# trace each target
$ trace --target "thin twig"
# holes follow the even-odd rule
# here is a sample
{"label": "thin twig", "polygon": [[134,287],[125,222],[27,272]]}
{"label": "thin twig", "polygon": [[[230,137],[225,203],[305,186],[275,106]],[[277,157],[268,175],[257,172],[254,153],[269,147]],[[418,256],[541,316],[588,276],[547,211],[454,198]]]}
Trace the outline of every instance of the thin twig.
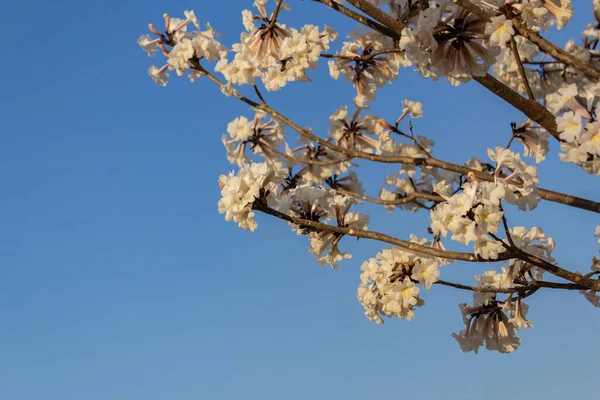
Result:
{"label": "thin twig", "polygon": [[266,30],[267,31],[268,31],[273,28],[273,27],[276,23],[279,13],[283,4],[283,0],[278,0],[276,7],[274,11],[271,16],[269,25]]}
{"label": "thin twig", "polygon": [[335,54],[321,53],[319,57],[326,58],[330,58],[341,59],[350,61],[363,62],[367,62],[371,60],[376,56],[388,54],[393,53],[402,53],[405,51],[396,47],[392,49],[387,49],[376,51],[364,56],[354,56],[339,54]]}
{"label": "thin twig", "polygon": [[534,282],[514,288],[499,289],[493,288],[483,288],[465,285],[441,280],[439,280],[433,283],[435,284],[452,287],[458,289],[471,291],[481,293],[503,293],[507,294],[512,293],[521,293],[532,290],[537,290],[541,288],[547,288],[567,290],[584,290],[588,288],[580,285],[567,283],[559,283],[543,281],[538,281]]}
{"label": "thin twig", "polygon": [[517,44],[513,36],[511,36],[510,41],[510,46],[514,56],[516,63],[517,63],[519,72],[521,76],[521,79],[526,90],[529,98],[530,99],[535,101],[535,97],[531,88],[527,77],[526,72],[520,57],[518,50]]}
{"label": "thin twig", "polygon": [[403,29],[406,28],[406,25],[391,16],[366,0],[345,0],[354,6],[370,17],[377,21],[383,25],[389,28],[400,36]]}
{"label": "thin twig", "polygon": [[319,160],[301,159],[291,155],[283,152],[273,147],[267,145],[261,144],[265,147],[270,151],[286,159],[300,164],[304,164],[324,166],[336,165],[343,162],[349,161],[352,158],[346,157],[334,160]]}
{"label": "thin twig", "polygon": [[322,4],[366,26],[387,36],[397,39],[401,36],[392,30],[383,25],[352,10],[332,0],[312,0]]}
{"label": "thin twig", "polygon": [[401,198],[393,200],[385,200],[372,197],[354,192],[339,188],[335,188],[336,191],[342,194],[350,196],[357,198],[376,204],[390,206],[395,206],[405,204],[412,202],[417,199],[423,199],[428,201],[441,202],[446,201],[443,197],[436,195],[427,193],[415,192]]}
{"label": "thin twig", "polygon": [[262,103],[262,104],[267,105],[267,104],[258,87],[256,86],[258,85],[253,85],[254,88],[257,95]]}

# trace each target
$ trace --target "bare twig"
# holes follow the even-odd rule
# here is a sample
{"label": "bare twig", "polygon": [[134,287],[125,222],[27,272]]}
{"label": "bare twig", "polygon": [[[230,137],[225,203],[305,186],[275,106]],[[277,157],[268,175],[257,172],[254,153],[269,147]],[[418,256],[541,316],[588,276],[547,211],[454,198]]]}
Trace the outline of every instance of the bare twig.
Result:
{"label": "bare twig", "polygon": [[262,103],[262,104],[267,105],[267,104],[258,87],[256,86],[258,85],[253,85],[254,88],[257,95]]}
{"label": "bare twig", "polygon": [[360,23],[372,29],[392,38],[397,39],[401,36],[400,35],[387,27],[350,9],[332,0],[312,0],[314,1],[323,4]]}
{"label": "bare twig", "polygon": [[514,56],[516,63],[517,63],[519,72],[521,76],[521,79],[526,90],[530,100],[534,100],[535,102],[535,97],[531,88],[527,77],[526,72],[520,57],[518,50],[517,43],[512,35],[510,41],[510,46]]}
{"label": "bare twig", "polygon": [[521,285],[515,288],[502,289],[488,288],[483,288],[465,285],[441,280],[437,280],[434,284],[442,285],[464,290],[481,293],[523,293],[534,289],[547,288],[567,290],[584,290],[588,288],[580,285],[567,283],[559,283],[543,281],[538,281],[530,283],[526,285]]}

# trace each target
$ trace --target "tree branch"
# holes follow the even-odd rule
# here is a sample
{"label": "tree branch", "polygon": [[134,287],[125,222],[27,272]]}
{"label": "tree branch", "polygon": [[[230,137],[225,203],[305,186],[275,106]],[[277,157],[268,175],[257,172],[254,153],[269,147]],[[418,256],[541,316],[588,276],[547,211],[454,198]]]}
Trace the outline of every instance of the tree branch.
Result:
{"label": "tree branch", "polygon": [[363,62],[367,62],[371,60],[375,57],[381,55],[393,53],[401,53],[405,51],[401,49],[393,48],[395,49],[386,49],[373,52],[365,56],[348,56],[341,54],[335,54],[321,53],[319,57],[327,58],[331,58],[347,60],[352,61]]}
{"label": "tree branch", "polygon": [[551,43],[536,32],[529,29],[520,21],[516,19],[512,19],[513,25],[517,33],[526,38],[539,47],[539,49],[556,59],[584,73],[589,78],[597,82],[600,78],[600,70],[593,66],[571,55],[559,47]]}
{"label": "tree branch", "polygon": [[329,225],[314,221],[293,217],[266,206],[264,207],[255,202],[253,209],[279,218],[296,225],[310,227],[320,231],[342,234],[359,238],[365,238],[391,244],[416,253],[425,254],[446,259],[470,262],[482,262],[491,263],[503,261],[513,258],[512,251],[507,251],[500,254],[498,259],[494,260],[484,259],[472,253],[455,252],[434,248],[396,238],[382,233],[351,228]]}
{"label": "tree branch", "polygon": [[429,201],[442,202],[446,200],[442,197],[437,195],[426,193],[416,192],[404,197],[394,200],[384,200],[376,198],[339,188],[335,188],[336,192],[349,196],[357,198],[376,204],[388,206],[395,206],[409,203],[414,201],[418,199],[423,199]]}
{"label": "tree branch", "polygon": [[559,283],[543,281],[538,281],[530,283],[526,285],[521,285],[515,288],[501,289],[487,288],[483,288],[465,285],[441,280],[437,280],[434,284],[442,285],[464,290],[481,293],[520,293],[535,289],[543,288],[547,288],[567,290],[587,290],[585,286],[569,283]]}
{"label": "tree branch", "polygon": [[[259,202],[253,203],[253,209],[276,217],[299,226],[310,227],[319,231],[329,232],[352,236],[358,238],[365,238],[387,243],[397,246],[416,253],[425,254],[446,259],[470,262],[485,262],[490,263],[504,261],[511,259],[519,259],[530,263],[554,275],[574,283],[586,289],[600,290],[600,280],[595,280],[561,268],[535,256],[529,254],[518,248],[508,246],[505,252],[498,254],[498,258],[494,260],[486,259],[472,253],[454,252],[426,246],[396,238],[382,233],[340,226],[334,226],[310,220],[302,219],[290,216],[269,207]],[[491,234],[497,241],[498,238]]]}
{"label": "tree branch", "polygon": [[[539,49],[556,59],[584,73],[587,77],[598,81],[600,78],[600,70],[589,64],[571,55],[559,47],[550,42],[537,33],[526,27],[524,23],[515,17],[511,20],[516,32],[521,36],[527,39],[539,47]],[[485,10],[471,3],[470,0],[450,0],[469,11],[480,18],[489,20],[492,16]]]}
{"label": "tree branch", "polygon": [[332,0],[312,0],[327,6],[332,9],[339,12],[344,15],[370,28],[394,39],[399,39],[400,35],[387,27],[362,15],[357,13],[338,3]]}
{"label": "tree branch", "polygon": [[407,27],[404,24],[370,3],[365,0],[345,0],[349,3],[353,5],[360,10],[369,16],[383,25],[389,28],[399,36],[400,38],[402,30]]}
{"label": "tree branch", "polygon": [[527,99],[523,97],[515,91],[487,73],[485,76],[481,77],[474,76],[473,79],[505,101],[521,111],[530,119],[536,122],[554,137],[561,142],[557,128],[556,120],[553,114],[535,100]]}
{"label": "tree branch", "polygon": [[[243,96],[236,91],[234,96],[245,103],[255,108],[266,112],[276,119],[287,125],[301,135],[329,149],[345,155],[351,158],[357,158],[384,163],[396,163],[419,166],[425,165],[442,169],[462,174],[466,176],[470,173],[474,174],[477,178],[486,181],[494,181],[494,176],[459,165],[439,160],[430,156],[422,157],[398,156],[385,156],[349,149],[336,145],[325,140],[304,129],[294,122],[282,114],[267,105],[258,103]],[[544,189],[538,187],[538,193],[542,199],[598,213],[600,213],[600,203],[570,195]],[[197,62],[193,62],[193,67],[204,74],[213,82],[219,86],[225,85]],[[517,94],[523,101],[530,101],[523,98]],[[541,107],[538,103],[534,103]]]}
{"label": "tree branch", "polygon": [[527,77],[526,72],[519,54],[517,44],[514,38],[512,35],[510,41],[510,46],[514,56],[516,62],[518,66],[519,73],[521,77],[522,82],[527,92],[529,99],[535,101],[535,97],[531,88]]}

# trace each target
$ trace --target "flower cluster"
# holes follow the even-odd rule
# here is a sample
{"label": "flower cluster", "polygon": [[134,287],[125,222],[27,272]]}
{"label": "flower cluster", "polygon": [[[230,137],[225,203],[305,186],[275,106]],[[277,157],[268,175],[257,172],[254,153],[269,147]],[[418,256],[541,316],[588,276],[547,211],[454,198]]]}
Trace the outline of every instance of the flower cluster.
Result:
{"label": "flower cluster", "polygon": [[251,161],[245,151],[249,148],[255,154],[263,156],[269,160],[273,160],[276,156],[272,153],[276,148],[284,143],[284,129],[278,122],[272,119],[265,113],[261,111],[256,111],[254,119],[250,121],[245,117],[239,117],[228,124],[227,129],[228,136],[224,134],[222,137],[222,141],[226,148],[227,152],[227,158],[230,163],[240,166]]}
{"label": "flower cluster", "polygon": [[243,165],[236,173],[233,171],[227,175],[221,175],[219,179],[219,185],[221,188],[221,198],[218,203],[218,209],[221,214],[225,214],[226,221],[234,220],[242,229],[253,231],[257,228],[257,223],[253,218],[255,214],[252,210],[255,201],[259,200],[264,203],[271,205],[276,203],[276,196],[282,180],[288,171],[278,164],[264,162]]}
{"label": "flower cluster", "polygon": [[[397,247],[384,249],[375,257],[364,262],[361,267],[360,284],[358,288],[357,297],[359,301],[365,309],[365,314],[368,319],[379,324],[384,323],[382,316],[390,317],[395,316],[402,319],[412,320],[415,308],[423,306],[424,302],[419,296],[421,286],[428,290],[440,277],[439,267],[448,264],[447,260],[407,251]],[[429,242],[412,236],[411,241],[419,244],[437,246],[437,241]]]}
{"label": "flower cluster", "polygon": [[[137,42],[150,57],[154,57],[160,49],[167,58],[167,64],[161,67],[151,66],[148,70],[149,75],[159,86],[166,86],[168,79],[167,70],[174,71],[180,76],[193,67],[195,62],[204,59],[210,62],[226,58],[227,49],[215,39],[218,35],[208,23],[205,31],[201,31],[198,21],[193,11],[185,11],[185,19],[171,18],[165,14],[165,33],[158,32],[151,24],[149,29],[158,37],[154,39],[148,35],[142,35]],[[196,70],[191,70],[189,76],[192,81],[198,78],[201,74]],[[187,29],[190,24],[199,29],[188,33]],[[167,50],[165,46],[172,46],[171,51]]]}
{"label": "flower cluster", "polygon": [[505,199],[508,203],[516,205],[522,210],[532,210],[537,207],[540,199],[536,184],[539,181],[537,177],[537,168],[522,161],[520,155],[502,147],[497,147],[494,149],[488,149],[488,155],[497,165],[494,174],[496,182],[504,186],[506,195]]}
{"label": "flower cluster", "polygon": [[[328,50],[330,41],[336,39],[337,35],[331,28],[327,27],[321,32],[315,25],[305,25],[299,30],[288,28],[284,25],[277,22],[277,13],[273,12],[269,18],[265,6],[266,1],[254,2],[259,11],[259,15],[253,15],[249,9],[242,12],[244,26],[246,31],[241,34],[240,43],[232,45],[232,50],[235,55],[232,61],[225,59],[220,60],[216,67],[217,71],[222,73],[227,81],[233,84],[242,85],[246,84],[254,85],[257,79],[261,80],[267,90],[272,91],[280,90],[290,82],[297,81],[310,81],[306,74],[308,70],[316,69],[320,54],[324,51]],[[257,20],[263,22],[257,27],[253,21]]]}
{"label": "flower cluster", "polygon": [[382,131],[382,127],[378,123],[377,117],[373,115],[359,116],[362,110],[359,106],[349,119],[347,106],[339,107],[329,118],[329,136],[334,143],[345,148],[358,150],[363,152],[381,154],[381,142],[378,136]]}
{"label": "flower cluster", "polygon": [[[596,119],[600,97],[600,84],[587,84],[581,93],[574,83],[548,96],[549,106],[554,112],[568,110],[557,118],[557,125],[562,141],[560,158],[564,161],[572,163],[579,166],[589,173],[600,175],[600,123]],[[586,107],[581,103],[585,100]]]}
{"label": "flower cluster", "polygon": [[[583,290],[579,293],[583,294],[586,299],[593,305],[600,308],[600,291],[590,290]],[[586,275],[587,277],[598,276],[600,275],[600,258],[594,256],[592,259],[591,272]],[[600,225],[596,227],[595,233],[594,237],[600,237]],[[597,243],[600,245],[600,238]]]}
{"label": "flower cluster", "polygon": [[[530,255],[536,257],[549,263],[553,263],[555,260],[552,256],[552,252],[555,247],[555,243],[552,237],[547,237],[542,229],[538,227],[528,228],[518,226],[510,229],[510,237],[515,246]],[[525,282],[528,277],[532,278],[536,280],[541,280],[545,271],[535,265],[521,259],[510,259],[507,274],[514,280]]]}
{"label": "flower cluster", "polygon": [[363,107],[374,100],[376,94],[376,90],[382,87],[387,83],[392,83],[398,75],[399,69],[402,65],[408,65],[404,58],[394,47],[393,40],[375,31],[356,30],[348,36],[351,40],[344,42],[342,48],[334,60],[329,60],[329,67],[330,75],[337,80],[341,74],[348,82],[352,82],[357,91],[357,95],[354,100],[355,104],[359,107]]}
{"label": "flower cluster", "polygon": [[[366,214],[350,211],[350,209],[357,201],[347,196],[337,194],[335,190],[305,184],[289,190],[286,194],[280,197],[276,208],[281,212],[296,218],[308,221],[323,223],[329,221],[335,221],[337,227],[363,230],[367,230],[368,218]],[[299,234],[309,235],[309,252],[315,256],[319,265],[330,265],[334,270],[338,268],[338,261],[351,258],[351,254],[339,250],[339,243],[345,234],[329,230],[317,228],[310,225],[291,223],[294,230]]]}
{"label": "flower cluster", "polygon": [[[466,328],[459,332],[452,335],[460,345],[461,352],[477,352],[481,346],[485,345],[488,350],[493,350],[502,353],[511,353],[519,347],[522,340],[516,337],[517,329],[525,329],[533,326],[526,318],[528,307],[520,297],[513,299],[511,295],[506,301],[498,301],[496,292],[473,292],[473,305],[459,304]],[[487,271],[481,275],[476,275],[479,290],[486,290],[490,291],[506,289],[510,288],[510,281],[504,268],[502,274],[495,271]]]}
{"label": "flower cluster", "polygon": [[[501,208],[500,201],[506,197],[506,191],[504,185],[491,182],[467,182],[462,187],[462,192],[455,194],[439,205],[431,211],[431,228],[434,234],[447,237],[448,233],[452,233],[451,239],[458,241],[466,245],[475,241],[475,253],[485,259],[497,259],[499,254],[506,250],[502,243],[492,239],[487,235],[497,233],[504,214]],[[443,184],[439,184],[436,188],[441,188]]]}

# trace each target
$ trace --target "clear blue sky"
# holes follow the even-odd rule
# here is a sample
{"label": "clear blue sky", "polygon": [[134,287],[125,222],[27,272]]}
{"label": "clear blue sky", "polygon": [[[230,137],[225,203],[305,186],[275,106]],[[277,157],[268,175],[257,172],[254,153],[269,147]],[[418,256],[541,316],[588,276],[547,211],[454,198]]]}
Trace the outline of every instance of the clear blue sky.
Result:
{"label": "clear blue sky", "polygon": [[[259,230],[252,235],[225,221],[217,211],[218,176],[231,170],[219,137],[229,121],[242,114],[249,116],[247,108],[221,96],[209,82],[192,83],[173,77],[167,89],[156,86],[145,74],[151,62],[135,43],[150,21],[160,26],[163,12],[178,16],[188,8],[223,33],[226,44],[234,43],[241,28],[240,11],[252,1],[58,1],[3,2],[3,33],[0,150],[0,400],[9,400],[368,399],[408,397],[418,399],[533,399],[594,398],[597,394],[597,348],[600,314],[577,293],[540,293],[530,300],[533,329],[522,332],[523,346],[514,355],[462,354],[450,334],[463,328],[457,303],[470,300],[470,294],[437,287],[423,295],[427,304],[411,323],[390,321],[380,327],[368,322],[355,298],[360,264],[383,247],[375,242],[345,240],[344,247],[355,247],[354,258],[335,271],[319,268],[307,250],[307,238],[295,236],[285,224],[259,215]],[[423,101],[426,116],[415,124],[416,130],[436,140],[437,156],[461,163],[474,154],[484,158],[486,147],[506,144],[510,120],[522,121],[518,113],[472,83],[454,90],[444,82],[429,83],[406,69],[395,86],[381,92],[373,109],[389,120],[397,116],[404,98]],[[508,216],[523,225],[540,225],[557,240],[556,258],[569,268],[586,270],[598,248],[592,235],[599,216],[546,203],[527,215],[510,208]],[[338,106],[350,103],[354,91],[348,85],[328,79],[324,62],[312,85],[294,84],[281,93],[269,94],[267,99],[301,123],[323,131],[329,114]],[[556,161],[557,146],[553,141],[551,159],[540,168],[541,186],[599,199],[598,179]],[[425,235],[427,214],[373,212],[370,228],[407,238],[410,232]],[[317,4],[293,0],[294,13],[283,16],[288,25],[329,23],[345,34],[352,26]],[[361,167],[359,174],[372,194],[394,167]],[[443,271],[444,277],[470,283],[483,266],[456,264]],[[577,10],[587,9],[592,1],[581,2]],[[590,17],[577,18],[578,27]],[[577,37],[576,25],[567,30]]]}

